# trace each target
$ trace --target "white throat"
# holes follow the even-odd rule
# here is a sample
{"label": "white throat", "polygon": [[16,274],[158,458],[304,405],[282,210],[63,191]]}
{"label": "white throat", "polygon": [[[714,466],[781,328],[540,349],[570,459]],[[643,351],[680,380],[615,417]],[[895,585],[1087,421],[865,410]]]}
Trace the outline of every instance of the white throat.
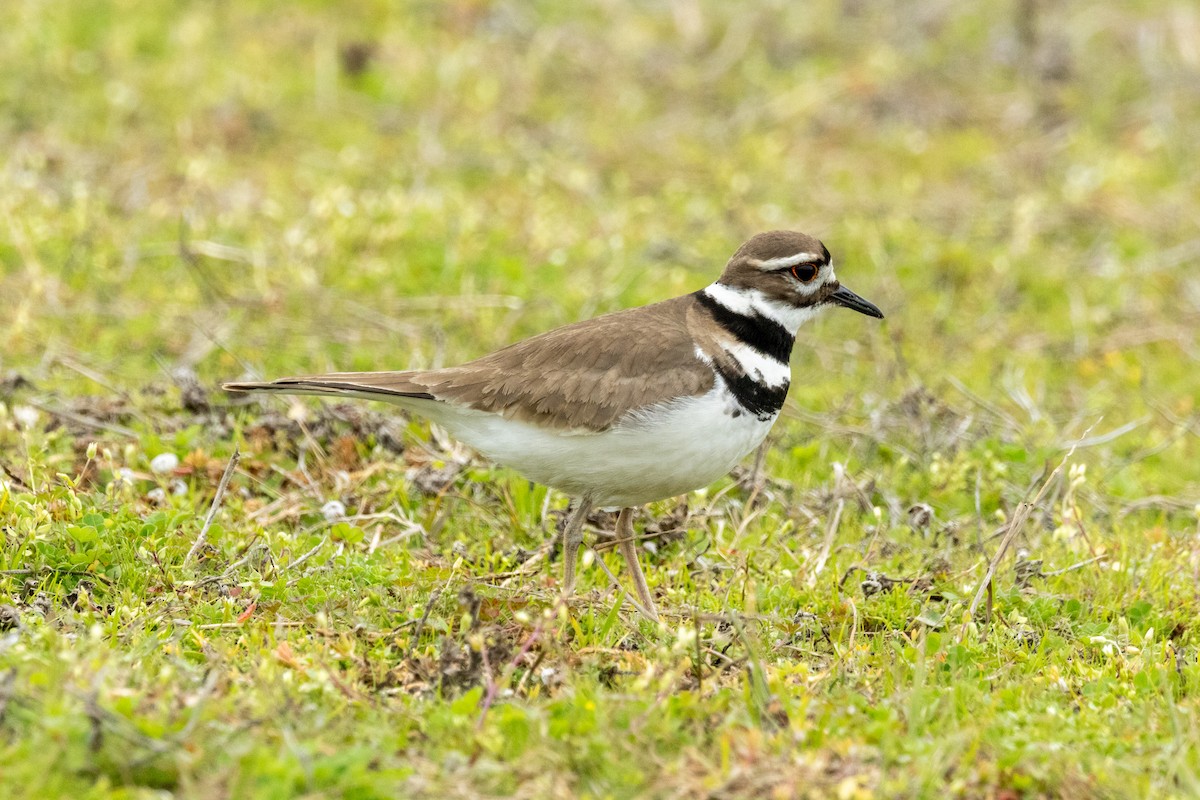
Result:
{"label": "white throat", "polygon": [[733,287],[716,282],[702,290],[709,298],[733,312],[742,315],[752,315],[756,313],[778,323],[794,336],[801,325],[817,316],[824,306],[795,307],[771,299],[758,290],[754,289]]}

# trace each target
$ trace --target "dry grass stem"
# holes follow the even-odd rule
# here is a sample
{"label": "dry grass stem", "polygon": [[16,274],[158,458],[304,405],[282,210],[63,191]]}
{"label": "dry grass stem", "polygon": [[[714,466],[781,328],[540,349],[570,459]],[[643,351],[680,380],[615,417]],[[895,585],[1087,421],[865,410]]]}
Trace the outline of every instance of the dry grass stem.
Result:
{"label": "dry grass stem", "polygon": [[184,566],[190,563],[205,542],[208,531],[222,502],[230,479],[241,457],[240,450],[235,448],[234,452],[230,458],[218,484],[213,500],[201,529],[184,559]]}
{"label": "dry grass stem", "polygon": [[[992,558],[969,606],[959,633],[959,642],[965,640],[980,603],[992,590],[992,582],[997,568],[1012,543],[1021,532],[1028,518],[1075,452],[1077,441],[1042,483],[1032,502],[1027,501],[1031,488],[1019,505],[996,552]],[[1084,434],[1079,441],[1085,441],[1092,430],[1101,420],[1097,420]]]}

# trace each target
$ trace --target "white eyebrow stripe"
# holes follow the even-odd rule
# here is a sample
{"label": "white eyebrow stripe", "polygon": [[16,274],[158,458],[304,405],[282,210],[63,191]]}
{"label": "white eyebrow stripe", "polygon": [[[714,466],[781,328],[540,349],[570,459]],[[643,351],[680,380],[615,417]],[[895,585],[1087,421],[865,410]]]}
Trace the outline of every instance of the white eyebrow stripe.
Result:
{"label": "white eyebrow stripe", "polygon": [[789,267],[804,263],[819,263],[823,261],[821,254],[804,252],[793,255],[765,260],[752,260],[751,264],[761,269],[767,270],[780,269]]}

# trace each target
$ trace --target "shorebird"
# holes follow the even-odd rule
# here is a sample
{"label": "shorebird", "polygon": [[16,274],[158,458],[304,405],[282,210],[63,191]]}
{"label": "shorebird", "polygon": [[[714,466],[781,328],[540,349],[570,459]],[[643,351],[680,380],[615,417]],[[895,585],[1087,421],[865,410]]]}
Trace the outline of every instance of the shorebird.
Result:
{"label": "shorebird", "polygon": [[584,519],[593,508],[619,509],[616,536],[644,614],[657,620],[656,605],[638,561],[633,522],[634,508],[708,486],[759,446],[778,417],[791,382],[789,360],[798,327],[832,305],[883,319],[882,311],[838,282],[828,249],[816,238],[793,231],[771,231],[754,236],[734,252],[717,281],[693,293],[561,327],[519,342],[459,366],[430,370],[337,373],[223,385],[229,391],[258,391],[294,395],[347,396],[387,402],[427,418],[495,462],[569,495],[576,502],[564,529],[564,595],[572,593]]}

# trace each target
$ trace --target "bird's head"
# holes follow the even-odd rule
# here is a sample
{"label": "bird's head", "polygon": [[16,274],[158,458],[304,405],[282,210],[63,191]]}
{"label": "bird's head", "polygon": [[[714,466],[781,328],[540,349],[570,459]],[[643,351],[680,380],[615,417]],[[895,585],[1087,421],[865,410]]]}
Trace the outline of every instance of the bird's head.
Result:
{"label": "bird's head", "polygon": [[818,239],[802,233],[790,231],[771,231],[756,235],[743,244],[732,256],[718,282],[733,289],[755,291],[772,303],[804,310],[815,311],[827,305],[839,305],[879,319],[885,317],[878,307],[840,284],[836,276],[829,251]]}

